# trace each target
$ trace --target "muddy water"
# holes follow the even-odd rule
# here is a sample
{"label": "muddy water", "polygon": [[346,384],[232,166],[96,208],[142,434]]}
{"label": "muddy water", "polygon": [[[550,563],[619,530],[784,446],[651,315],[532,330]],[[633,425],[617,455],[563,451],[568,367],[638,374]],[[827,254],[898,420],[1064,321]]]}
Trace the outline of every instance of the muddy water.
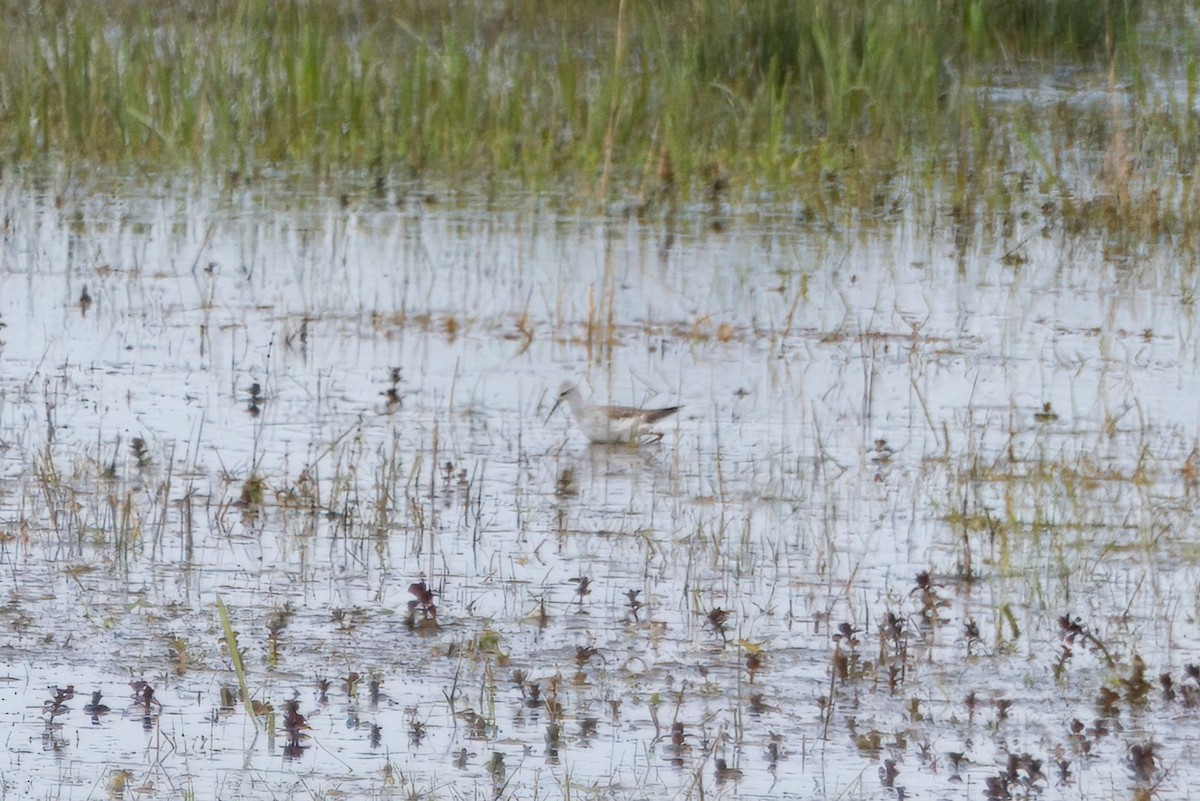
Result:
{"label": "muddy water", "polygon": [[[307,194],[285,181],[229,189],[105,187],[9,180],[0,196],[0,521],[4,794],[23,798],[586,797],[1120,797],[1151,787],[1182,794],[1195,777],[1196,675],[1197,557],[1191,520],[1199,388],[1191,277],[1166,254],[1147,249],[1135,267],[1106,261],[1104,243],[1072,240],[1033,211],[1006,239],[954,238],[937,217],[814,227],[792,210],[691,210],[673,219],[583,218],[537,198],[496,202],[422,192]],[[564,379],[606,402],[685,405],[656,442],[636,448],[590,446],[563,411],[546,418]],[[255,718],[244,708],[217,600],[236,629]],[[90,714],[93,690],[110,711]]]}

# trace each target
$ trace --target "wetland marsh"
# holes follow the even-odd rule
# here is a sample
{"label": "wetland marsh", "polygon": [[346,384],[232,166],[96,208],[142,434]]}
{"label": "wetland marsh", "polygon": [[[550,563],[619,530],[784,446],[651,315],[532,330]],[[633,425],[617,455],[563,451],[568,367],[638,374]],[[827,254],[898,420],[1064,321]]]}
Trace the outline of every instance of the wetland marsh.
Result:
{"label": "wetland marsh", "polygon": [[[9,155],[0,177],[0,711],[5,737],[0,798],[518,798],[1181,798],[1200,777],[1200,557],[1193,511],[1200,484],[1200,354],[1195,333],[1197,272],[1189,127],[1196,110],[1193,69],[1164,57],[1178,32],[1149,17],[1135,80],[1116,71],[1124,35],[1110,36],[1106,58],[1066,72],[954,70],[955,95],[927,98],[967,127],[943,168],[927,153],[902,170],[882,169],[880,142],[838,150],[863,129],[791,150],[789,169],[758,140],[735,160],[718,136],[684,156],[679,127],[646,145],[622,100],[601,93],[602,124],[582,111],[567,165],[543,154],[466,182],[436,167],[437,149],[359,157],[359,117],[347,122],[345,147],[288,170],[266,130],[251,153],[210,118],[191,142],[159,120],[150,139],[181,161],[167,168],[71,150],[73,137],[120,137],[109,116],[54,123],[49,96],[25,132],[11,130],[21,96],[10,51],[0,91],[0,138]],[[565,379],[601,403],[682,407],[644,447],[591,445],[563,411],[549,415]],[[95,79],[109,53],[67,45],[87,30],[84,12],[62,23],[59,55],[90,53]],[[583,196],[560,168],[609,182],[602,197]],[[178,54],[170,22],[147,16],[162,53]],[[132,89],[99,96],[136,98],[139,50],[120,74]],[[500,150],[456,151],[471,169]],[[56,155],[41,163],[31,151],[53,139]],[[52,56],[37,69],[77,74]],[[66,135],[24,136],[43,123]],[[512,3],[518,22],[537,4]],[[120,27],[103,39],[118,54]]]}

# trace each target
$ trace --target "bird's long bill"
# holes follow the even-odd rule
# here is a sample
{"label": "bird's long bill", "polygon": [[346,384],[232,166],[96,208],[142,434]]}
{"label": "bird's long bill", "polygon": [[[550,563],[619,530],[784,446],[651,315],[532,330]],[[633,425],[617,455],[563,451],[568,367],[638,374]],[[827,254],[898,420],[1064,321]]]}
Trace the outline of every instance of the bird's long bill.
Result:
{"label": "bird's long bill", "polygon": [[560,395],[548,414],[546,419],[547,423],[557,409],[562,403],[563,399]]}

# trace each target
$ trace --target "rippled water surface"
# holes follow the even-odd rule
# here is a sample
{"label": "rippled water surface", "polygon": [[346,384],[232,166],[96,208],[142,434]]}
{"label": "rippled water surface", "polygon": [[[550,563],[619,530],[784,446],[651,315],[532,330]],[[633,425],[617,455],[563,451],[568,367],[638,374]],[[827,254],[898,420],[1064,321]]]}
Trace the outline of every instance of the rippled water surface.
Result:
{"label": "rippled water surface", "polygon": [[[1195,272],[1164,247],[1117,260],[1102,242],[1073,239],[1036,207],[998,235],[956,233],[940,210],[826,227],[791,209],[689,209],[669,218],[582,218],[546,200],[493,201],[420,191],[311,195],[282,179],[226,189],[81,186],[10,179],[0,186],[0,518],[2,796],[16,798],[669,798],[1124,797],[1149,789],[1178,798],[1200,775],[1193,732],[1200,717],[1195,497],[1200,378],[1194,323]],[[643,447],[591,446],[553,401],[565,379],[606,403],[685,406]],[[244,705],[218,602],[236,631],[249,697]],[[91,715],[94,690],[109,711]]]}

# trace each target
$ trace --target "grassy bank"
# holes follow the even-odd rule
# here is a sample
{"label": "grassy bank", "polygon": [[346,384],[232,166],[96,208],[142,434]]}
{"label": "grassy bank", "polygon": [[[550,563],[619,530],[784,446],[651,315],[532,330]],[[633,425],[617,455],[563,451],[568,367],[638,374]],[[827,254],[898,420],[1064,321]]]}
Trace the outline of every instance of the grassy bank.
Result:
{"label": "grassy bank", "polygon": [[[1075,64],[1145,86],[1135,35],[1140,6],[1133,0],[1014,2],[979,0],[933,3],[808,0],[687,0],[683,2],[383,2],[85,3],[61,0],[32,5],[2,2],[9,40],[0,57],[0,159],[9,164],[64,160],[252,174],[267,167],[364,170],[386,179],[417,177],[512,179],[528,187],[585,186],[593,196],[632,191],[650,200],[672,200],[677,192],[712,193],[730,185],[812,196],[814,206],[872,207],[900,175],[947,187],[1012,168],[1004,155],[1026,136],[1051,150],[1066,145],[1070,126],[1000,107],[978,86],[1022,65]],[[1167,108],[1156,128],[1186,142],[1189,115]]]}

